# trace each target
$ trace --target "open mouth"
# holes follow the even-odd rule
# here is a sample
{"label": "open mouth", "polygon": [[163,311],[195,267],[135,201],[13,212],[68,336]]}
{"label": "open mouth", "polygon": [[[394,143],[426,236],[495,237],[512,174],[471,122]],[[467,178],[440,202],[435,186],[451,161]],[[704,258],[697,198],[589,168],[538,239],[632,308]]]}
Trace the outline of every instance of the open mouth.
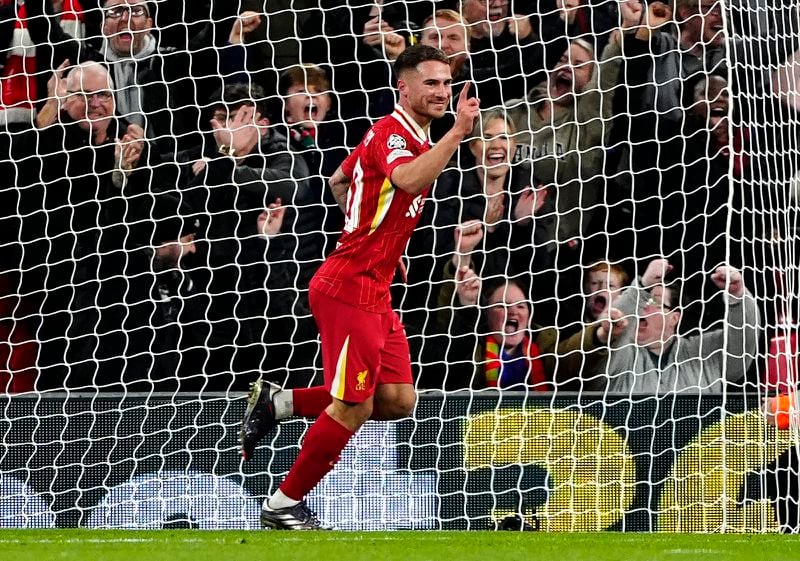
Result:
{"label": "open mouth", "polygon": [[606,308],[607,302],[606,298],[602,296],[595,296],[592,300],[591,304],[591,308],[595,314],[599,314],[603,312]]}
{"label": "open mouth", "polygon": [[307,118],[312,119],[316,118],[319,112],[318,107],[313,103],[309,103],[304,109],[304,113]]}
{"label": "open mouth", "polygon": [[514,319],[508,319],[504,326],[504,334],[509,335],[518,333],[519,329],[519,324],[518,320]]}
{"label": "open mouth", "polygon": [[507,160],[505,151],[495,151],[491,152],[488,152],[486,156],[486,163],[493,166],[502,164],[506,162]]}
{"label": "open mouth", "polygon": [[504,11],[501,9],[493,9],[489,11],[488,18],[490,22],[496,22],[500,20],[504,17]]}

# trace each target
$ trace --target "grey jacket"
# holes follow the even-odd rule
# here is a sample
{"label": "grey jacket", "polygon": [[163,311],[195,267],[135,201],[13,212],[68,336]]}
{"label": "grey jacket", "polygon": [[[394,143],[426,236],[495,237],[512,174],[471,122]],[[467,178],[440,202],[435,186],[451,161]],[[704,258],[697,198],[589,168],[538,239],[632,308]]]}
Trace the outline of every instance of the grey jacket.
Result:
{"label": "grey jacket", "polygon": [[635,319],[649,297],[649,292],[634,282],[614,305],[629,318],[629,327],[614,343],[609,356],[607,371],[608,378],[607,391],[615,393],[638,394],[663,394],[675,392],[696,393],[722,393],[724,381],[736,381],[742,377],[754,358],[760,321],[755,299],[747,290],[742,298],[727,296],[727,324],[719,329],[709,330],[693,336],[677,336],[669,350],[660,357],[645,348],[635,345],[637,326]]}
{"label": "grey jacket", "polygon": [[515,136],[518,145],[514,161],[531,160],[534,176],[545,184],[553,185],[554,192],[549,197],[557,201],[558,221],[558,241],[564,241],[585,233],[589,221],[586,217],[596,205],[603,200],[603,166],[605,155],[603,146],[611,130],[612,105],[618,81],[622,58],[620,45],[610,42],[605,48],[593,76],[584,93],[576,96],[575,103],[567,107],[553,106],[552,119],[542,119],[537,108],[540,104],[549,102],[546,85],[533,89],[528,95],[528,100],[508,101],[509,114],[519,132]]}

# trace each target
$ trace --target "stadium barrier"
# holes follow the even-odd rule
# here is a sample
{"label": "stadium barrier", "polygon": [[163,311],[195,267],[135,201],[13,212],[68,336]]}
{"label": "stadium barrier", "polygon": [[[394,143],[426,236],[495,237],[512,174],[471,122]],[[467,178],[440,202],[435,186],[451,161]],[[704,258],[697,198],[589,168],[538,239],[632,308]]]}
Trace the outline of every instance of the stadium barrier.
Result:
{"label": "stadium barrier", "polygon": [[[756,401],[737,396],[622,397],[523,395],[509,394],[430,394],[421,396],[415,418],[395,423],[369,423],[348,446],[337,469],[325,479],[310,500],[323,519],[343,529],[487,529],[500,517],[522,511],[536,519],[542,531],[776,531],[771,502],[765,495],[765,466],[790,446],[789,433],[765,426]],[[277,486],[296,455],[307,421],[294,419],[281,425],[270,445],[260,447],[253,462],[242,463],[238,454],[238,427],[245,401],[218,397],[179,399],[137,396],[87,396],[59,394],[36,398],[3,396],[0,520],[1,527],[257,528],[260,500]]]}

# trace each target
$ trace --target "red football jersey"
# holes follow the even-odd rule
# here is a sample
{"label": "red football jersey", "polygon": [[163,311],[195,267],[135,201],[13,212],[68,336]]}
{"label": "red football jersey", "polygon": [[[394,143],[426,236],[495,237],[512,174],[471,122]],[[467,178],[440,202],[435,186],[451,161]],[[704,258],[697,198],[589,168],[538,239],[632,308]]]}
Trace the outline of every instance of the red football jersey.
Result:
{"label": "red football jersey", "polygon": [[330,254],[311,281],[310,287],[366,311],[383,312],[391,310],[389,287],[400,258],[420,217],[424,201],[430,187],[415,196],[393,186],[390,180],[393,169],[414,159],[431,148],[427,134],[399,105],[393,113],[379,120],[366,134],[361,142],[342,164],[342,171],[352,180],[347,196],[347,205],[344,229],[337,248]]}

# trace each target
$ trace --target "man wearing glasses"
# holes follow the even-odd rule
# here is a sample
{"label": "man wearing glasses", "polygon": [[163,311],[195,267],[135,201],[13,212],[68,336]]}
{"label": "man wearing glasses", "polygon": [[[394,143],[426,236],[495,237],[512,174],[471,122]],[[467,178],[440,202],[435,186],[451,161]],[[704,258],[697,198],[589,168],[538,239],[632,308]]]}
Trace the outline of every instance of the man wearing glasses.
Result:
{"label": "man wearing glasses", "polygon": [[741,273],[731,266],[719,266],[709,278],[725,295],[727,307],[726,322],[721,328],[705,330],[695,335],[683,336],[678,333],[682,310],[681,303],[681,286],[677,281],[665,282],[664,278],[673,268],[666,259],[655,259],[649,263],[644,274],[625,290],[615,304],[625,317],[635,316],[636,321],[629,321],[628,327],[613,343],[609,357],[607,371],[609,392],[631,394],[663,394],[675,392],[696,393],[721,393],[724,381],[740,380],[751,363],[756,350],[756,335],[759,328],[759,318],[755,300],[744,286]]}
{"label": "man wearing glasses", "polygon": [[68,61],[73,64],[87,60],[98,61],[107,67],[115,85],[114,95],[117,113],[127,121],[145,128],[147,138],[157,140],[161,153],[174,153],[177,144],[187,148],[194,142],[201,105],[221,85],[218,77],[191,76],[191,68],[218,68],[217,49],[223,47],[231,31],[238,2],[214,2],[210,21],[205,30],[192,38],[185,51],[159,46],[153,33],[154,21],[150,5],[144,0],[102,0],[102,45],[98,51],[87,41],[78,41],[60,28],[50,24],[44,14],[53,14],[51,0],[28,0],[26,4],[29,33],[37,48],[52,49],[52,57],[44,53],[38,60]]}

